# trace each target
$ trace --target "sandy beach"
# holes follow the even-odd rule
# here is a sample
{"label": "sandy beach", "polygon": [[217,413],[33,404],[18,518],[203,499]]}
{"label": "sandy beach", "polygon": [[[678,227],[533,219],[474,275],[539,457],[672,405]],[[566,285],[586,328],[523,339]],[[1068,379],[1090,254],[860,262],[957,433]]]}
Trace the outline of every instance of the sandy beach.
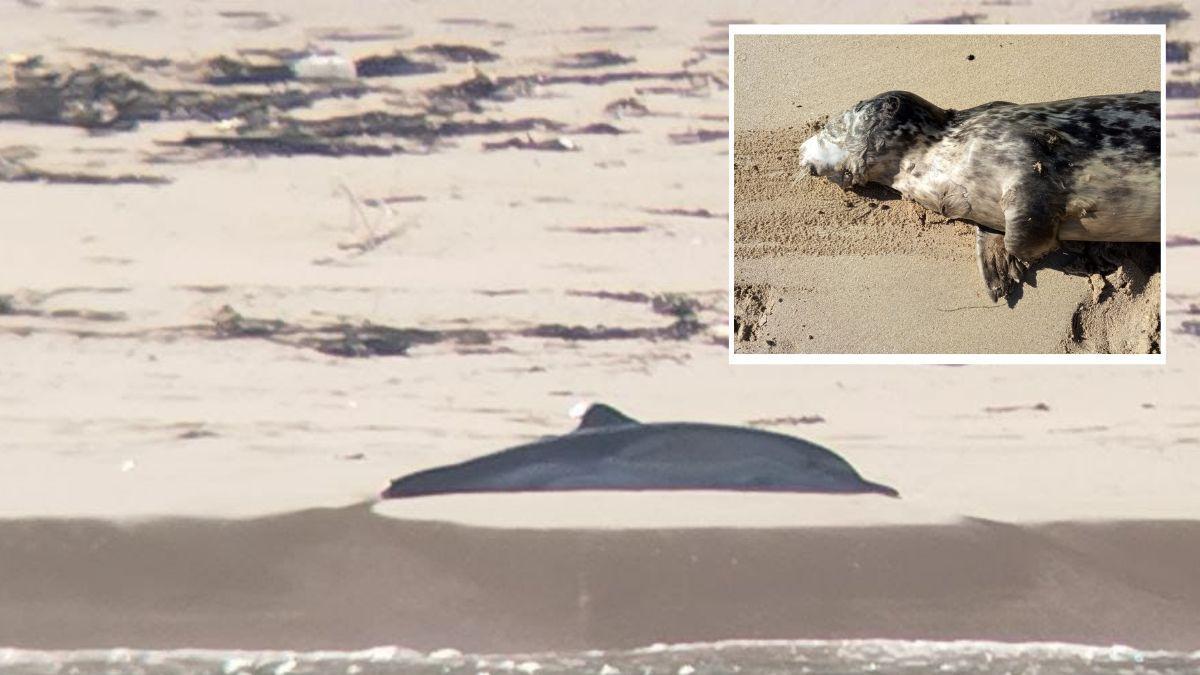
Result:
{"label": "sandy beach", "polygon": [[734,212],[736,350],[741,353],[932,353],[936,354],[1089,353],[1146,354],[1158,351],[1161,289],[1158,258],[1151,244],[1141,260],[1124,259],[1120,269],[1071,270],[1070,254],[1053,255],[1034,268],[1030,282],[1001,303],[991,303],[979,275],[973,227],[929,211],[881,185],[845,192],[825,179],[798,174],[797,148],[828,118],[886,90],[909,90],[941,107],[960,110],[996,100],[1030,103],[1120,92],[1161,90],[1156,36],[850,36],[744,35],[735,37]]}
{"label": "sandy beach", "polygon": [[[0,376],[0,647],[74,649],[86,647],[358,648],[376,645],[499,651],[608,647],[749,637],[1039,640],[1194,650],[1200,465],[1198,224],[1199,110],[1196,97],[1172,96],[1166,123],[1169,243],[1159,279],[1168,288],[1161,328],[1164,367],[731,367],[728,363],[728,22],[860,21],[862,13],[842,4],[627,4],[483,8],[476,3],[358,3],[354,13],[317,1],[119,6],[37,1],[0,5],[8,70],[0,75]],[[864,474],[898,488],[903,499],[724,494],[520,495],[369,503],[394,477],[570,430],[567,410],[579,400],[604,401],[644,421],[688,420],[743,425],[801,436],[836,450]],[[1013,352],[1060,347],[1085,280],[1042,271],[1011,315],[993,309],[938,311],[985,303],[964,232],[950,223],[913,227],[910,207],[813,191],[813,195],[911,236],[898,251],[847,230],[829,236],[855,248],[855,272],[883,275],[898,256],[915,276],[868,300],[857,317],[823,306],[822,321],[866,321],[871,307],[907,301],[915,317],[942,328],[946,347],[976,348],[955,325],[984,325]],[[910,8],[879,4],[871,14],[880,23],[962,18],[995,23],[1104,21],[1111,6],[935,3]],[[780,253],[799,254],[819,285],[846,273],[846,260],[766,235],[783,227],[765,220],[749,229],[763,246],[740,267],[774,290],[799,273]],[[297,81],[279,66],[312,44],[334,50],[361,70],[355,81]],[[815,110],[805,107],[782,128],[765,119],[731,150],[784,147]],[[101,79],[123,96],[84,106],[64,82],[95,83],[97,69],[130,79]],[[783,159],[758,186],[769,201],[793,189]],[[31,109],[19,91],[54,86],[62,106]],[[1189,43],[1200,35],[1195,18],[1173,18],[1168,38]],[[1195,84],[1194,65],[1183,60],[1169,70],[1178,93]],[[871,347],[880,331],[842,333],[842,347]],[[798,295],[761,296],[778,322]],[[947,295],[901,292],[932,277]]]}

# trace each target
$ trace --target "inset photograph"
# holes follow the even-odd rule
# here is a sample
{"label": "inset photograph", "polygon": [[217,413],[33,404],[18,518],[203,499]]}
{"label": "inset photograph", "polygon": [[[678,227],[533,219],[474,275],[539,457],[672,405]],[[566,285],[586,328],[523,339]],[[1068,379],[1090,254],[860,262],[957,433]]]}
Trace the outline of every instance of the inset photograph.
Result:
{"label": "inset photograph", "polygon": [[1001,355],[1023,355],[1044,362],[1162,362],[1161,309],[1164,294],[1161,147],[1163,41],[1162,26],[1112,27],[1105,33],[1061,32],[1071,27],[1025,27],[929,26],[890,27],[891,33],[817,32],[829,27],[731,26],[732,70],[731,342],[733,363],[773,361],[760,355],[791,355],[778,361],[837,362],[830,355],[895,355],[895,362],[993,362]]}

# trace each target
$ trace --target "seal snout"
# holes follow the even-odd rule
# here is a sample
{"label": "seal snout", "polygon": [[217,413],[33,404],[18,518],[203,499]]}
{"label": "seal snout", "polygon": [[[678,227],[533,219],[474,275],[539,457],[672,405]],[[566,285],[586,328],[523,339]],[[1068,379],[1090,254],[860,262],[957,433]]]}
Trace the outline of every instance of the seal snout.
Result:
{"label": "seal snout", "polygon": [[841,163],[845,161],[848,152],[835,143],[824,137],[824,131],[805,140],[800,149],[800,168],[802,175],[822,176],[835,173]]}

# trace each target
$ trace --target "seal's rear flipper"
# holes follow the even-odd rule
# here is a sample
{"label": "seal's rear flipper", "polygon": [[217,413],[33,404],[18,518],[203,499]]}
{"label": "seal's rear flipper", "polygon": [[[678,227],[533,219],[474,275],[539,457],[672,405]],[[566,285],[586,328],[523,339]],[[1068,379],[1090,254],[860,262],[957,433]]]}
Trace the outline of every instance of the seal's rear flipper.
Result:
{"label": "seal's rear flipper", "polygon": [[977,227],[976,246],[979,266],[990,298],[994,302],[1007,295],[1022,283],[1028,266],[1006,250],[1004,235]]}
{"label": "seal's rear flipper", "polygon": [[615,426],[622,426],[640,424],[637,420],[629,417],[609,406],[602,404],[592,404],[582,416],[579,426],[575,431]]}

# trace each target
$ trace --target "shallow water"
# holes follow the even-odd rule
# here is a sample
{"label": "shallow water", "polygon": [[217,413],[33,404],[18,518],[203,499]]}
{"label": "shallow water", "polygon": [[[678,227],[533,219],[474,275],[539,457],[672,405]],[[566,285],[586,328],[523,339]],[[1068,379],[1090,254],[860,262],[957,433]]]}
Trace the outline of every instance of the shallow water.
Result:
{"label": "shallow water", "polygon": [[228,651],[208,650],[138,651],[125,649],[64,651],[0,650],[0,673],[89,675],[198,673],[294,675],[321,674],[370,675],[380,673],[449,674],[511,673],[561,673],[702,675],[708,673],[819,673],[825,675],[876,673],[903,675],[923,673],[957,673],[1011,675],[1125,674],[1150,675],[1194,674],[1200,672],[1200,653],[1145,652],[1123,646],[1097,647],[1048,643],[1026,644],[871,640],[863,641],[738,641],[669,646],[661,645],[626,651],[553,652],[519,655],[470,655],[447,649],[424,653],[390,646],[351,652]]}

